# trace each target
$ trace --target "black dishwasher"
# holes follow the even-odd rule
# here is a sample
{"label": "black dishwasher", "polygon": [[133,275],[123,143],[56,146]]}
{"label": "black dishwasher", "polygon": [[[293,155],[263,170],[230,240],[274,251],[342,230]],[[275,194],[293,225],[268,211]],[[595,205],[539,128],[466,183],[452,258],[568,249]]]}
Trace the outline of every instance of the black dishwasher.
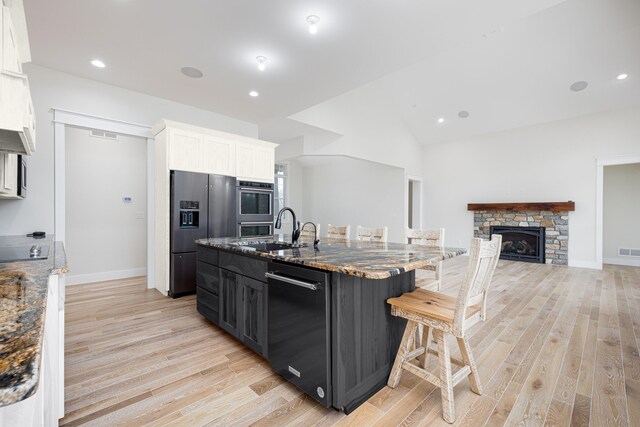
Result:
{"label": "black dishwasher", "polygon": [[269,361],[272,369],[328,408],[331,405],[331,390],[330,309],[329,274],[321,271],[274,262],[270,262],[266,276],[268,280],[268,332],[267,336]]}

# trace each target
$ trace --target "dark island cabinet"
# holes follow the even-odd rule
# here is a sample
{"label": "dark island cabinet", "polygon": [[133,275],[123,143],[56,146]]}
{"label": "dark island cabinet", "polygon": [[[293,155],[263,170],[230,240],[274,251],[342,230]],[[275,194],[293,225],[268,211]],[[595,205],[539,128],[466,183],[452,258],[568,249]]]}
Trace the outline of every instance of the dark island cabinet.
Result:
{"label": "dark island cabinet", "polygon": [[268,263],[257,258],[220,251],[199,246],[198,250],[197,279],[197,306],[198,312],[255,351],[266,357],[267,306],[266,295],[266,279],[264,275]]}
{"label": "dark island cabinet", "polygon": [[239,335],[239,317],[241,307],[238,300],[239,289],[242,276],[220,268],[220,321],[219,326],[237,338]]}
{"label": "dark island cabinet", "polygon": [[215,324],[219,324],[219,291],[220,269],[214,266],[198,260],[196,270],[197,311]]}
{"label": "dark island cabinet", "polygon": [[266,293],[265,291],[267,284],[247,277],[242,277],[241,287],[242,291],[241,299],[243,324],[241,325],[240,338],[247,346],[266,357]]}

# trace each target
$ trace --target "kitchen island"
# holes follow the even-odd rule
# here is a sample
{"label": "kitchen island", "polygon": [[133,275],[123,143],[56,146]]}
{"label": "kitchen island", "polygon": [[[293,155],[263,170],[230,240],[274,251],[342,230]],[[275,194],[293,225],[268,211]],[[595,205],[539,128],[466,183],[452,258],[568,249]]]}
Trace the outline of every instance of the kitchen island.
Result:
{"label": "kitchen island", "polygon": [[386,384],[406,323],[404,319],[392,317],[386,300],[415,289],[415,269],[436,265],[439,261],[463,254],[465,249],[449,248],[444,249],[407,244],[324,239],[316,250],[310,240],[300,239],[309,246],[301,248],[288,248],[279,245],[289,241],[289,236],[281,235],[268,241],[226,238],[198,240],[197,287],[197,306],[200,313],[267,359],[274,370],[324,405],[350,412],[382,388]]}

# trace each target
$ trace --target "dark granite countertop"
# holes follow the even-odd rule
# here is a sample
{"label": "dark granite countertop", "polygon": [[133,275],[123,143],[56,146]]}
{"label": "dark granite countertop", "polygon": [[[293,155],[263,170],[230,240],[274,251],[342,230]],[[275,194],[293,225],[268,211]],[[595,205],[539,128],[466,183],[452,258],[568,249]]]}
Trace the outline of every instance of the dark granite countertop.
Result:
{"label": "dark granite countertop", "polygon": [[20,401],[35,393],[39,382],[45,315],[47,301],[48,279],[51,274],[61,274],[67,272],[65,252],[62,243],[53,241],[52,237],[37,239],[21,236],[2,236],[0,240],[0,247],[21,246],[37,244],[50,246],[48,259],[41,260],[0,263],[0,407]]}
{"label": "dark granite countertop", "polygon": [[199,245],[234,251],[270,259],[284,261],[329,271],[334,271],[346,274],[372,279],[383,279],[417,269],[436,265],[439,261],[457,256],[465,253],[466,249],[456,248],[440,248],[406,244],[348,240],[328,239],[321,239],[318,250],[314,250],[311,238],[301,237],[300,242],[308,243],[308,247],[271,252],[259,252],[242,246],[237,243],[242,242],[277,241],[290,242],[290,235],[277,235],[271,239],[251,239],[223,238],[203,239],[195,241]]}

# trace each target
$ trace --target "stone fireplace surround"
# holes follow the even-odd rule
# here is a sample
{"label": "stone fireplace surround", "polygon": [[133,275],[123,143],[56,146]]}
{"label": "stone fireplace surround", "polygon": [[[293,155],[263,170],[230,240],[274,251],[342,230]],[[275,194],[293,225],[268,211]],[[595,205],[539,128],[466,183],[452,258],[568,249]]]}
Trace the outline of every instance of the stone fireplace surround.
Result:
{"label": "stone fireplace surround", "polygon": [[468,210],[474,211],[474,237],[490,239],[490,226],[495,225],[505,226],[538,227],[545,227],[546,236],[545,247],[546,264],[568,265],[568,250],[569,230],[568,226],[569,212],[575,210],[574,202],[569,202],[517,203],[504,203],[468,204]]}

